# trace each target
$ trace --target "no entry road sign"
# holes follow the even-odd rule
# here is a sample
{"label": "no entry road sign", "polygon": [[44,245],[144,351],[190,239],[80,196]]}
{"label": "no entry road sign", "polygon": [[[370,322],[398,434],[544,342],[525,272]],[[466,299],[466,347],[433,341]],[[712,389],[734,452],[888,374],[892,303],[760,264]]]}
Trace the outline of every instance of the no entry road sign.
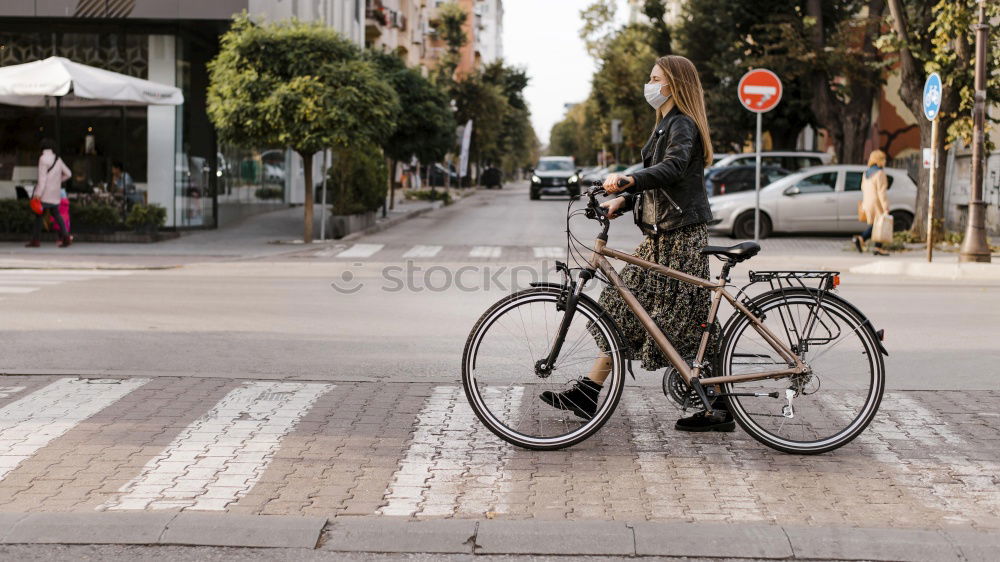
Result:
{"label": "no entry road sign", "polygon": [[763,69],[756,69],[748,72],[741,79],[738,85],[738,95],[740,101],[746,109],[758,113],[768,112],[778,105],[782,95],[782,84],[777,75],[769,70]]}

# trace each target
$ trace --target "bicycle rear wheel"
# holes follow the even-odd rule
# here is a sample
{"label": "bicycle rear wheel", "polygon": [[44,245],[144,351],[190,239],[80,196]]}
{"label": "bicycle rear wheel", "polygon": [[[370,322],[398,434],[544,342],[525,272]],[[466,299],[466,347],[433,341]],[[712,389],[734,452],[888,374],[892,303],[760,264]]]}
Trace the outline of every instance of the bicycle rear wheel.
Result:
{"label": "bicycle rear wheel", "polygon": [[[499,301],[484,313],[471,332],[465,346],[462,368],[463,385],[470,404],[479,419],[495,434],[507,442],[524,448],[544,450],[559,449],[581,442],[599,430],[612,414],[621,396],[624,379],[624,362],[618,330],[599,305],[589,298],[581,296],[554,368],[549,372],[539,372],[535,364],[548,354],[564,315],[560,307],[562,288],[552,286],[533,288],[513,294]],[[594,410],[591,418],[581,418],[569,410],[558,409],[540,399],[542,392],[562,392],[587,375],[596,359],[602,355],[602,348],[608,350],[611,372],[590,407]]]}
{"label": "bicycle rear wheel", "polygon": [[[765,325],[810,367],[811,373],[780,378],[725,384],[722,391],[744,395],[730,397],[730,408],[735,419],[750,435],[765,445],[784,452],[799,454],[817,454],[833,450],[850,442],[868,426],[876,413],[884,391],[885,379],[884,363],[876,337],[869,323],[847,302],[833,294],[822,295],[816,290],[797,289],[768,292],[755,299],[752,308]],[[787,368],[786,363],[754,328],[748,317],[739,315],[725,331],[719,356],[720,374],[727,376],[762,373]]]}

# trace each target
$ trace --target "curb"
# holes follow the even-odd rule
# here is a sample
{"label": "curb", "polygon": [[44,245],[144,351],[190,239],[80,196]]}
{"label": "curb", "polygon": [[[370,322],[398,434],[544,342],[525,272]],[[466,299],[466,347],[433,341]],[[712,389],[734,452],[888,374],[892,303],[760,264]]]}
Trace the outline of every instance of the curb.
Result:
{"label": "curb", "polygon": [[877,261],[862,265],[850,267],[849,271],[853,273],[879,275],[892,275],[955,280],[963,279],[976,280],[1000,280],[1000,264],[967,262],[961,263],[932,263],[909,261]]}
{"label": "curb", "polygon": [[173,545],[223,547],[316,549],[331,552],[402,554],[530,555],[779,559],[784,560],[991,561],[1000,547],[1000,532],[986,532],[958,526],[939,529],[816,527],[778,525],[670,522],[503,520],[411,520],[387,517],[343,517],[332,519],[286,515],[247,515],[195,512],[165,513],[136,512],[98,513],[0,513],[0,544],[66,544]]}
{"label": "curb", "polygon": [[[334,242],[349,242],[361,237],[385,230],[400,223],[444,207],[443,201],[432,201],[430,206],[421,209],[417,209],[396,217],[388,218],[369,227],[349,234],[339,239]],[[477,189],[472,189],[460,198],[452,202],[450,206],[456,205],[474,195],[478,193]]]}
{"label": "curb", "polygon": [[108,544],[218,546],[273,548],[316,548],[327,520],[323,517],[189,513],[167,513],[125,512],[119,513],[0,513],[0,544]]}
{"label": "curb", "polygon": [[435,520],[413,521],[398,518],[333,518],[324,535],[320,549],[337,552],[410,554],[543,555],[584,556],[734,558],[801,560],[968,561],[993,560],[1000,545],[1000,533],[978,531],[964,527],[935,530],[891,528],[843,528],[745,524],[600,521],[482,520]]}

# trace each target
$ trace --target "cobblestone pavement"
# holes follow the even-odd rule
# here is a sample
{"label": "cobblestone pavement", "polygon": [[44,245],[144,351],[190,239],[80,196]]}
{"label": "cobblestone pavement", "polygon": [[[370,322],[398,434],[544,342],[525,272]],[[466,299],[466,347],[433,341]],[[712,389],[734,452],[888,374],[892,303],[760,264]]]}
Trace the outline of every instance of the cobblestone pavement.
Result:
{"label": "cobblestone pavement", "polygon": [[300,383],[163,377],[116,379],[4,376],[0,390],[0,511],[94,512],[107,510],[224,511],[232,513],[435,518],[585,519],[756,522],[781,524],[936,528],[957,525],[1000,530],[1000,392],[904,392],[887,394],[875,424],[857,441],[835,452],[819,456],[790,456],[769,450],[739,431],[731,434],[681,434],[671,428],[677,413],[656,387],[628,386],[615,418],[591,440],[562,452],[535,452],[510,447],[489,434],[474,417],[459,386],[418,383]]}

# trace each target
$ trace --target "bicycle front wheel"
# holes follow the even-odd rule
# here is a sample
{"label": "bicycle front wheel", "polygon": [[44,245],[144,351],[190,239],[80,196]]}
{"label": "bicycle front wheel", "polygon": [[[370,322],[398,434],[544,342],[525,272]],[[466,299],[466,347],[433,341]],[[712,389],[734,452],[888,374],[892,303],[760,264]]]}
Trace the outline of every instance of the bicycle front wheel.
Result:
{"label": "bicycle front wheel", "polygon": [[[816,454],[830,451],[849,443],[867,427],[877,412],[885,386],[884,363],[876,337],[869,323],[846,301],[835,295],[811,290],[798,289],[765,293],[752,301],[752,308],[765,326],[808,365],[810,373],[788,377],[724,384],[724,392],[739,394],[730,398],[730,408],[735,419],[750,435],[765,445],[787,453]],[[740,314],[725,331],[719,356],[720,372],[724,376],[756,374],[787,368],[787,364],[753,326],[749,318]]]}
{"label": "bicycle front wheel", "polygon": [[[479,419],[495,434],[509,443],[529,449],[548,450],[563,448],[581,442],[599,430],[612,414],[621,396],[624,380],[624,362],[618,330],[600,306],[592,300],[581,296],[558,356],[551,370],[538,370],[537,363],[548,355],[565,313],[561,305],[562,288],[552,286],[533,288],[513,294],[499,301],[484,313],[471,332],[464,349],[462,371],[463,385],[470,404]],[[560,409],[542,399],[543,393],[559,393],[570,389],[588,374],[597,359],[606,356],[610,362],[610,373],[599,392],[593,395],[575,395],[581,403],[566,404],[587,411],[589,415],[582,416],[569,409]]]}

